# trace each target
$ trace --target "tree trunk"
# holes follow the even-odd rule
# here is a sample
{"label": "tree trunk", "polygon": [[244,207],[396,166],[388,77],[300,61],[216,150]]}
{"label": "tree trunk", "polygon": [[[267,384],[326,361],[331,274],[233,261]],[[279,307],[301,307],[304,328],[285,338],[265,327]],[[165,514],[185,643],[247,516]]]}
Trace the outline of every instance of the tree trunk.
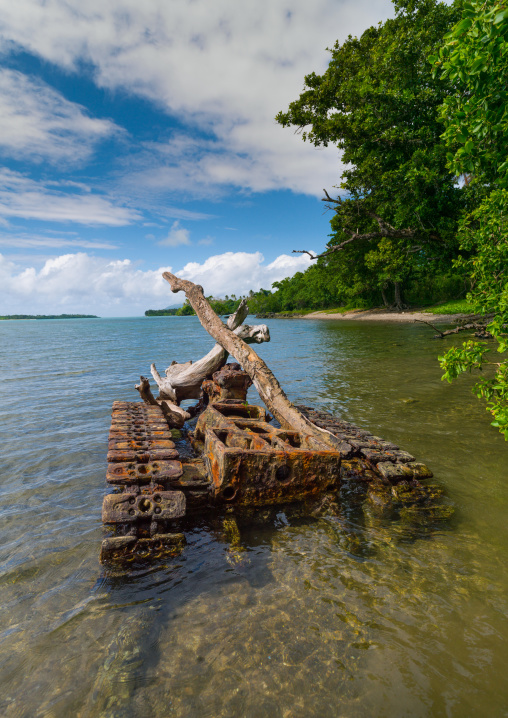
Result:
{"label": "tree trunk", "polygon": [[402,290],[400,282],[394,280],[394,293],[395,291],[394,304],[396,311],[401,311],[406,307],[403,303],[402,294]]}
{"label": "tree trunk", "polygon": [[388,308],[390,306],[387,298],[385,290],[386,290],[386,285],[383,285],[381,288],[381,293],[383,302],[385,307]]}
{"label": "tree trunk", "polygon": [[258,354],[236,335],[230,328],[226,327],[215,313],[204,296],[203,288],[187,280],[183,280],[168,272],[164,272],[163,276],[169,283],[173,292],[184,291],[205,330],[235,358],[252,380],[266,406],[283,427],[290,428],[307,436],[314,448],[318,450],[329,447],[339,448],[341,442],[329,432],[319,428],[310,422],[288,399],[274,375]]}

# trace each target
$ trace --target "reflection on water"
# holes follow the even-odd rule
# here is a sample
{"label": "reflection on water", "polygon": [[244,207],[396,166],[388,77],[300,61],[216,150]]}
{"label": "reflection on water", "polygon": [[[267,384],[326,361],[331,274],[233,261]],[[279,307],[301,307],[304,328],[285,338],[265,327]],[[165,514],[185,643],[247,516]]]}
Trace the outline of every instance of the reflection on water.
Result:
{"label": "reflection on water", "polygon": [[101,539],[100,510],[105,487],[105,459],[110,406],[114,399],[137,399],[132,386],[151,364],[194,358],[206,352],[211,344],[194,318],[139,319],[1,323],[1,376],[4,388],[0,417],[3,453],[0,489],[0,587],[3,609],[0,615],[0,714],[8,717],[197,716],[297,717],[302,716],[506,716],[508,699],[505,681],[508,629],[506,578],[507,444],[489,427],[486,413],[469,392],[468,379],[453,386],[443,384],[435,357],[442,349],[425,326],[269,320],[273,343],[258,348],[294,401],[323,407],[397,443],[430,465],[456,511],[452,522],[408,535],[405,522],[384,520],[369,510],[360,511],[354,496],[345,491],[336,510],[312,518],[295,509],[272,512],[265,521],[240,526],[240,541],[230,546],[219,523],[201,522],[188,536],[188,546],[178,559],[126,573],[103,570],[97,562]]}

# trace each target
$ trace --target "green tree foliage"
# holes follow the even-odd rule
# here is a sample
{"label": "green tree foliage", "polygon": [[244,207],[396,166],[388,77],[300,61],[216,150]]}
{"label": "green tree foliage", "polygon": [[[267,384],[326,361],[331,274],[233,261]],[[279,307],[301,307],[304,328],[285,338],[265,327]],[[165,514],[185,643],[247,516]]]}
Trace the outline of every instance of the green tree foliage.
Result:
{"label": "green tree foliage", "polygon": [[460,228],[461,246],[466,254],[458,261],[471,275],[472,289],[468,298],[481,313],[493,312],[495,316],[487,327],[497,343],[498,361],[493,361],[491,348],[486,342],[468,341],[439,358],[445,371],[444,378],[450,381],[465,371],[482,370],[487,365],[493,365],[487,377],[474,386],[475,393],[486,400],[493,421],[508,441],[508,359],[501,357],[508,349],[508,95],[506,79],[508,75],[508,2],[475,1],[463,3],[463,16],[446,37],[446,41],[439,54],[430,58],[435,67],[435,74],[453,82],[456,91],[443,102],[442,116],[446,123],[445,137],[449,150],[448,158],[450,167],[457,175],[464,175],[482,199],[481,203],[466,215]]}
{"label": "green tree foliage", "polygon": [[463,3],[462,18],[445,37],[446,42],[437,56],[428,58],[438,70],[435,74],[446,84],[452,83],[455,90],[445,98],[441,110],[441,116],[446,126],[444,137],[449,148],[448,159],[450,168],[457,176],[462,174],[479,176],[485,186],[508,187],[508,91],[507,74],[508,6],[506,2],[495,2],[483,0]]}
{"label": "green tree foliage", "polygon": [[456,8],[434,0],[394,0],[396,17],[365,31],[360,38],[350,37],[341,45],[337,42],[332,50],[329,67],[322,76],[312,73],[305,78],[305,90],[286,112],[279,113],[276,119],[282,126],[296,126],[304,138],[317,146],[333,143],[342,151],[342,159],[346,165],[340,186],[344,193],[335,199],[326,194],[327,203],[334,209],[331,239],[321,261],[339,276],[354,272],[353,286],[362,287],[367,294],[394,284],[397,290],[409,277],[438,272],[449,267],[457,251],[455,236],[458,216],[465,194],[456,184],[454,172],[447,168],[446,149],[439,136],[444,132],[438,111],[452,88],[450,84],[434,77],[426,57],[441,44],[443,36],[459,17]]}

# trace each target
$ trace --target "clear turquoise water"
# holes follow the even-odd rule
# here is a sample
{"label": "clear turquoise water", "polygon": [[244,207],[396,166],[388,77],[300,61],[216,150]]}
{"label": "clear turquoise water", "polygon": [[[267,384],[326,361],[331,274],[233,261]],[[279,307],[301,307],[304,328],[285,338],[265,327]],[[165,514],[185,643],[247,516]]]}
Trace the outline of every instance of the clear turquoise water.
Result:
{"label": "clear turquoise water", "polygon": [[488,415],[469,392],[470,378],[451,386],[442,383],[435,355],[443,349],[426,326],[268,319],[273,341],[258,348],[293,400],[329,409],[400,445],[430,465],[457,511],[451,523],[407,541],[398,522],[383,522],[346,504],[338,517],[304,520],[281,513],[268,525],[242,530],[242,553],[230,550],[217,527],[203,522],[195,530],[179,559],[125,574],[105,571],[97,561],[103,532],[99,517],[105,486],[105,459],[110,407],[114,399],[137,400],[133,386],[154,360],[161,370],[173,359],[181,361],[203,355],[212,343],[193,317],[5,322],[0,323],[1,431],[0,539],[0,715],[8,717],[230,717],[508,716],[506,669],[508,653],[507,549],[508,445],[489,425]]}

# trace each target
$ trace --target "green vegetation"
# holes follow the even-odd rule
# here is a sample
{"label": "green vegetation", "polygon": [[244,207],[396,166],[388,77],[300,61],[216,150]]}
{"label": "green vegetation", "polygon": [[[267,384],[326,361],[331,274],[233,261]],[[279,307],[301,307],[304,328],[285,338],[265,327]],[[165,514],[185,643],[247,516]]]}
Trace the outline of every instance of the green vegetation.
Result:
{"label": "green vegetation", "polygon": [[482,371],[485,366],[490,366],[487,377],[476,383],[473,390],[479,398],[483,398],[496,426],[508,440],[508,237],[508,90],[506,82],[508,71],[508,3],[474,0],[462,4],[462,18],[445,37],[446,42],[437,56],[432,57],[436,75],[454,83],[456,90],[443,104],[442,117],[446,127],[444,138],[447,144],[449,166],[455,173],[464,175],[477,197],[477,201],[462,218],[459,233],[463,254],[455,264],[470,276],[471,288],[468,298],[478,312],[495,314],[487,328],[496,342],[497,357],[492,356],[492,346],[485,342],[467,341],[462,346],[451,349],[439,358],[445,373],[443,378],[451,381],[463,372]]}
{"label": "green vegetation", "polygon": [[333,143],[341,150],[346,169],[342,172],[339,197],[324,196],[333,214],[327,249],[306,272],[274,284],[275,293],[263,289],[249,302],[254,312],[280,312],[337,308],[369,308],[382,305],[399,310],[407,306],[426,306],[464,296],[470,286],[466,269],[453,263],[459,254],[458,227],[462,213],[467,208],[471,191],[458,185],[454,170],[448,167],[447,148],[441,138],[444,128],[441,105],[454,90],[453,82],[435,77],[428,56],[442,45],[443,37],[460,17],[459,7],[434,0],[394,0],[396,17],[366,30],[360,38],[349,37],[343,44],[334,44],[329,66],[322,76],[312,73],[305,77],[305,88],[299,98],[275,118],[281,125],[299,130],[304,140],[318,146]]}
{"label": "green vegetation", "polygon": [[[320,259],[317,264],[312,266],[304,273],[300,272],[291,277],[273,284],[275,292],[263,289],[249,297],[249,308],[254,313],[280,313],[313,311],[339,308],[346,312],[355,309],[368,309],[382,304],[381,293],[358,284],[347,286],[345,276],[343,285],[338,279],[332,266],[322,264]],[[464,272],[451,270],[438,275],[416,276],[404,284],[404,294],[406,302],[413,306],[421,307],[433,305],[464,294],[468,291]]]}
{"label": "green vegetation", "polygon": [[167,309],[156,310],[150,309],[145,311],[145,316],[174,316],[177,314],[178,308],[165,308]]}
{"label": "green vegetation", "polygon": [[100,318],[95,315],[73,314],[49,315],[33,315],[17,314],[15,315],[10,315],[0,316],[0,320],[8,320],[33,319],[37,320],[48,319],[60,319],[93,318]]}
{"label": "green vegetation", "polygon": [[[333,213],[327,249],[317,257],[310,254],[315,261],[309,269],[272,285],[273,291],[262,289],[249,297],[250,311],[263,314],[362,308],[384,305],[399,310],[405,306],[434,306],[430,313],[472,312],[495,315],[487,328],[495,341],[496,361],[492,360],[494,344],[471,340],[439,357],[449,382],[465,371],[481,371],[489,365],[486,378],[475,385],[474,392],[486,401],[495,426],[508,438],[508,218],[508,0],[456,0],[451,5],[435,0],[394,0],[395,17],[333,47],[329,65],[323,75],[307,74],[302,95],[275,118],[282,126],[294,128],[316,146],[337,145],[345,164],[336,198],[325,192],[325,200]],[[230,313],[235,307],[223,307],[219,299],[218,313]],[[193,313],[186,305],[174,313]]]}
{"label": "green vegetation", "polygon": [[382,303],[400,310],[406,303],[422,306],[446,302],[432,312],[469,311],[495,315],[488,328],[496,343],[497,361],[492,360],[492,344],[471,340],[439,357],[449,382],[465,371],[480,371],[490,364],[488,376],[474,386],[475,393],[485,400],[496,425],[508,440],[508,359],[502,357],[508,352],[508,22],[508,0],[456,0],[450,5],[434,0],[394,0],[396,17],[332,47],[330,64],[323,75],[309,74],[300,97],[275,119],[283,126],[295,128],[315,146],[334,144],[342,151],[343,170],[337,198],[324,193],[333,215],[327,248],[307,271],[273,285],[275,292],[260,290],[249,304],[258,312],[280,312],[338,307],[368,308]]}
{"label": "green vegetation", "polygon": [[431,307],[424,310],[427,313],[436,315],[457,314],[473,314],[475,311],[475,307],[468,299],[461,299],[459,300],[453,300],[445,302],[437,306]]}
{"label": "green vegetation", "polygon": [[383,303],[401,309],[405,301],[436,301],[436,287],[428,286],[422,298],[419,286],[437,275],[448,275],[458,251],[456,233],[459,216],[465,202],[465,193],[457,186],[455,174],[447,166],[446,147],[439,137],[444,132],[439,110],[454,86],[434,77],[428,55],[442,44],[442,37],[459,17],[458,8],[433,0],[395,0],[396,17],[369,29],[359,38],[350,37],[341,45],[337,42],[332,50],[329,67],[321,77],[313,73],[305,77],[305,89],[298,99],[276,118],[281,125],[300,129],[303,138],[317,146],[333,143],[342,151],[342,161],[348,164],[341,177],[341,196],[326,198],[334,213],[327,249],[309,281],[319,287],[321,305],[361,300],[368,305]]}

